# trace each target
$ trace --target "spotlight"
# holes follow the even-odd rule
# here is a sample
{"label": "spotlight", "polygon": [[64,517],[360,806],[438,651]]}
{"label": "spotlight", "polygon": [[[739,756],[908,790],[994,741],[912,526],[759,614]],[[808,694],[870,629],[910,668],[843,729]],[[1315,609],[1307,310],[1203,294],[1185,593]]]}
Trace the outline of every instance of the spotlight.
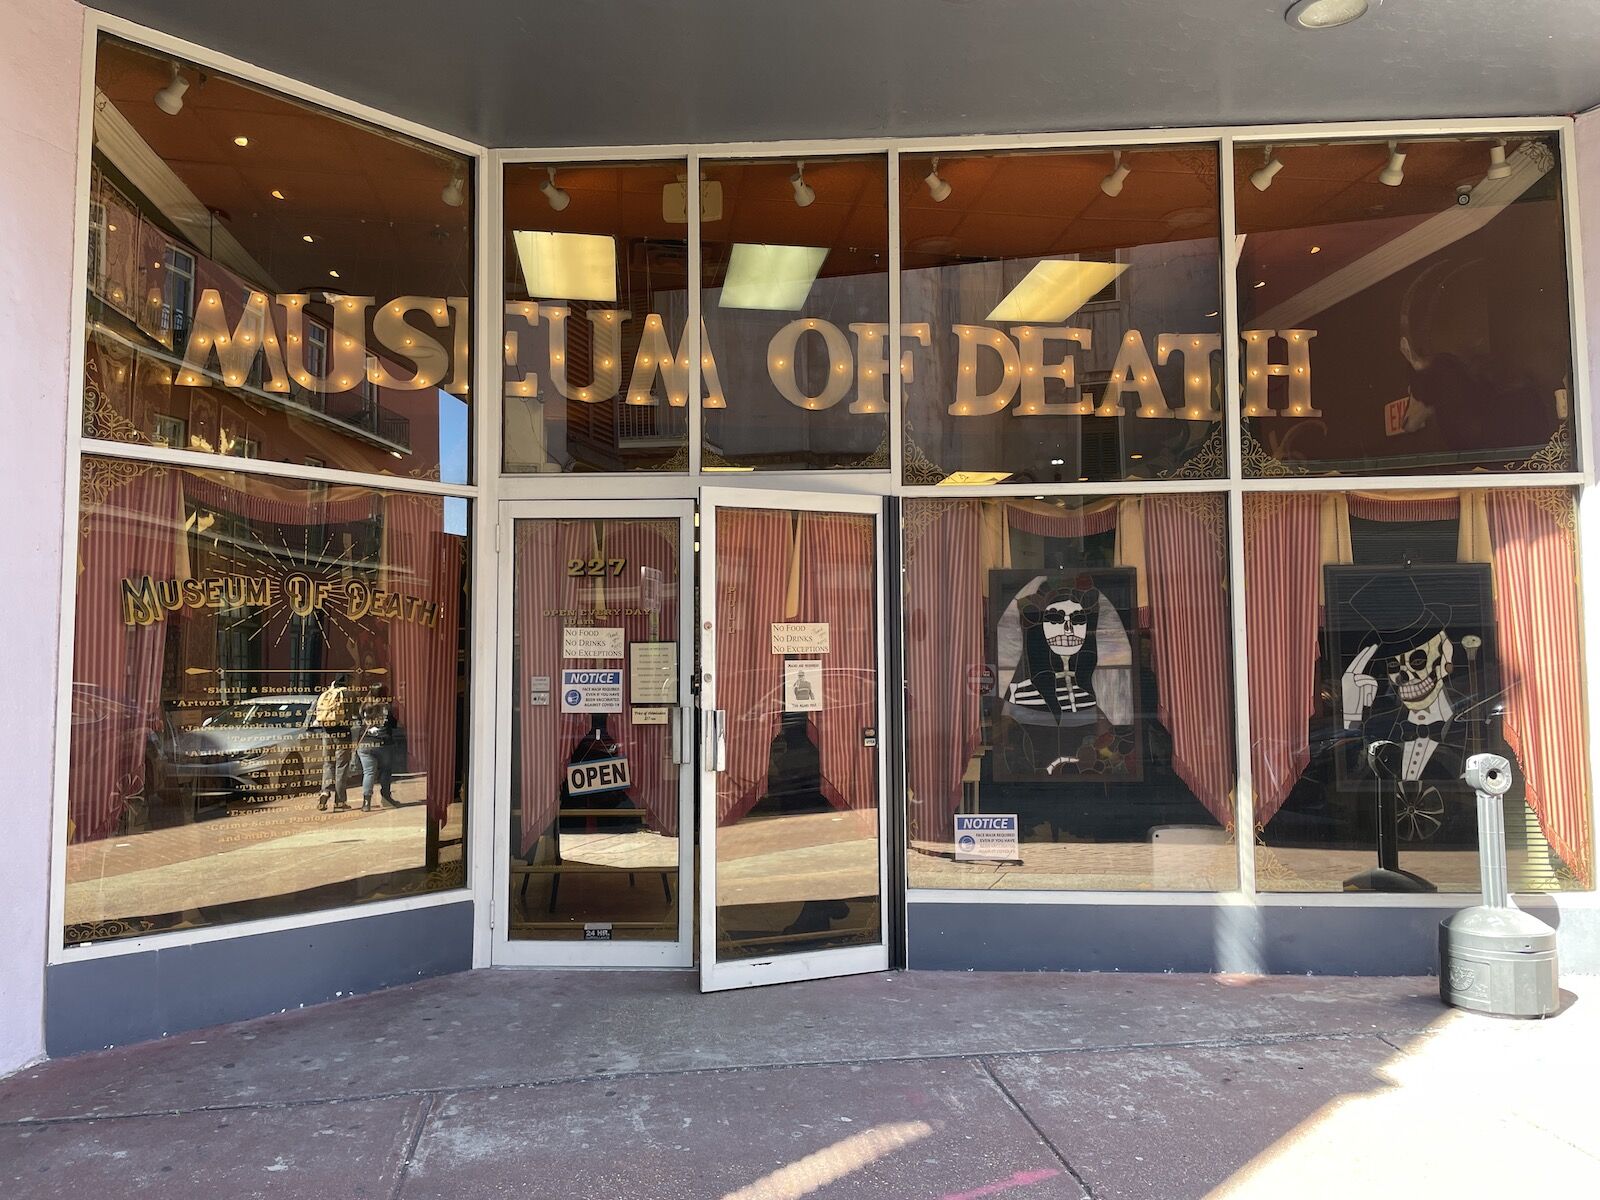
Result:
{"label": "spotlight", "polygon": [[1263,165],[1253,172],[1249,178],[1252,185],[1259,191],[1263,192],[1270,187],[1275,176],[1282,169],[1283,165],[1276,155],[1264,147],[1263,152]]}
{"label": "spotlight", "polygon": [[555,167],[548,167],[547,172],[547,181],[540,185],[540,190],[545,196],[552,210],[559,212],[567,208],[571,199],[570,194],[556,185],[555,181],[556,171]]}
{"label": "spotlight", "polygon": [[1292,27],[1308,30],[1317,30],[1337,27],[1351,22],[1366,14],[1369,8],[1369,0],[1296,0],[1285,13],[1285,19]]}
{"label": "spotlight", "polygon": [[182,74],[176,62],[171,64],[171,75],[168,84],[155,93],[154,102],[160,110],[169,115],[177,115],[182,109],[184,102],[184,96],[189,86],[189,82]]}
{"label": "spotlight", "polygon": [[948,181],[939,176],[938,171],[939,160],[935,157],[931,172],[925,177],[925,182],[933,202],[942,202],[949,198],[952,192],[952,188]]}
{"label": "spotlight", "polygon": [[1398,186],[1402,183],[1404,176],[1403,165],[1406,157],[1406,153],[1398,149],[1396,143],[1392,141],[1388,143],[1389,153],[1388,163],[1379,175],[1379,181],[1388,186]]}
{"label": "spotlight", "polygon": [[815,192],[805,181],[803,173],[805,164],[801,160],[797,165],[797,171],[790,179],[796,205],[803,208],[813,203],[815,199]]}
{"label": "spotlight", "polygon": [[1506,148],[1504,139],[1497,141],[1490,149],[1490,165],[1485,177],[1490,180],[1501,180],[1509,177],[1512,173],[1512,168],[1506,160]]}
{"label": "spotlight", "polygon": [[1121,193],[1125,181],[1132,169],[1122,162],[1123,156],[1121,150],[1114,153],[1114,166],[1112,171],[1103,178],[1100,184],[1100,190],[1109,197],[1116,197]]}
{"label": "spotlight", "polygon": [[442,202],[450,207],[460,207],[465,202],[465,180],[464,173],[458,166],[441,192]]}

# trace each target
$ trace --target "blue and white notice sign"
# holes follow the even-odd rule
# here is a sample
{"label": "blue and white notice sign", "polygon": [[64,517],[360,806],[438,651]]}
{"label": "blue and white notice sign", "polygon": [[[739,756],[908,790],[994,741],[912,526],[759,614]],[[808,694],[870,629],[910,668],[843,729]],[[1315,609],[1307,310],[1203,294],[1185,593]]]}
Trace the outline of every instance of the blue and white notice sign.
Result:
{"label": "blue and white notice sign", "polygon": [[1016,814],[998,815],[977,815],[957,814],[954,818],[955,861],[1017,860],[1018,856],[1018,818]]}
{"label": "blue and white notice sign", "polygon": [[566,713],[620,713],[622,709],[623,670],[619,669],[575,669],[561,671],[561,712]]}

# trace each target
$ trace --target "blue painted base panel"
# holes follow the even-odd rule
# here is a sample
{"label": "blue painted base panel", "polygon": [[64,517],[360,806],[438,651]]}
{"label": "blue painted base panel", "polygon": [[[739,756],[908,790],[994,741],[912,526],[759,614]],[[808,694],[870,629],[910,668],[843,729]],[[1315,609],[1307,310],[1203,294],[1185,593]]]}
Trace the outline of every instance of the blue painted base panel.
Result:
{"label": "blue painted base panel", "polygon": [[[913,969],[1021,971],[1037,970],[1357,975],[1422,975],[1438,973],[1438,923],[1460,906],[1335,906],[1195,904],[1068,904],[913,902],[908,907],[908,966]],[[1557,928],[1562,971],[1583,974],[1600,971],[1600,910],[1590,907],[1561,910],[1547,898],[1518,899],[1524,907]]]}
{"label": "blue painted base panel", "polygon": [[324,924],[52,965],[46,979],[46,1047],[52,1057],[136,1042],[317,1003],[470,968],[473,936],[473,907],[470,899],[457,903],[369,915]]}

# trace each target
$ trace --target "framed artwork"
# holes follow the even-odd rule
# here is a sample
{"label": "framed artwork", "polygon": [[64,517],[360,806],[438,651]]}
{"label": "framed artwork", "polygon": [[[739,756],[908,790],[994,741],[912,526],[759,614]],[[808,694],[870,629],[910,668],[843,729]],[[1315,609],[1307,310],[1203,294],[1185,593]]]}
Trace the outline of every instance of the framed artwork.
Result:
{"label": "framed artwork", "polygon": [[1455,790],[1466,756],[1485,750],[1500,752],[1501,685],[1489,565],[1468,563],[1424,566],[1325,566],[1325,631],[1331,690],[1344,728],[1359,744],[1359,752],[1336,756],[1340,788],[1368,787],[1377,774],[1409,791]]}
{"label": "framed artwork", "polygon": [[1139,643],[1134,625],[1135,571],[1131,568],[1057,569],[999,569],[989,572],[989,658],[996,666],[998,716],[994,725],[993,778],[1001,782],[1138,782],[1144,778],[1143,745],[1138,715]]}

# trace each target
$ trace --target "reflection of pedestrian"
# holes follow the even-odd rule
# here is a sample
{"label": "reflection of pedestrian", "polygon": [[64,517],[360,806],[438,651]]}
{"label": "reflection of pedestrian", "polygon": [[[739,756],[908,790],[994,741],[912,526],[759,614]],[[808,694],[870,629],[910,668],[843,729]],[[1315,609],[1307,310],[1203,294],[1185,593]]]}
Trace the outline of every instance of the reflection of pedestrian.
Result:
{"label": "reflection of pedestrian", "polygon": [[358,720],[357,754],[362,768],[362,810],[371,810],[375,782],[379,786],[382,803],[388,807],[401,807],[392,797],[394,744],[397,721],[393,702],[380,684],[361,709]]}
{"label": "reflection of pedestrian", "polygon": [[330,799],[334,800],[334,810],[339,811],[349,809],[345,797],[346,778],[351,760],[350,729],[350,715],[351,699],[345,674],[337,676],[317,698],[313,711],[312,726],[321,734],[323,768],[321,788],[318,799],[318,810],[325,810]]}

